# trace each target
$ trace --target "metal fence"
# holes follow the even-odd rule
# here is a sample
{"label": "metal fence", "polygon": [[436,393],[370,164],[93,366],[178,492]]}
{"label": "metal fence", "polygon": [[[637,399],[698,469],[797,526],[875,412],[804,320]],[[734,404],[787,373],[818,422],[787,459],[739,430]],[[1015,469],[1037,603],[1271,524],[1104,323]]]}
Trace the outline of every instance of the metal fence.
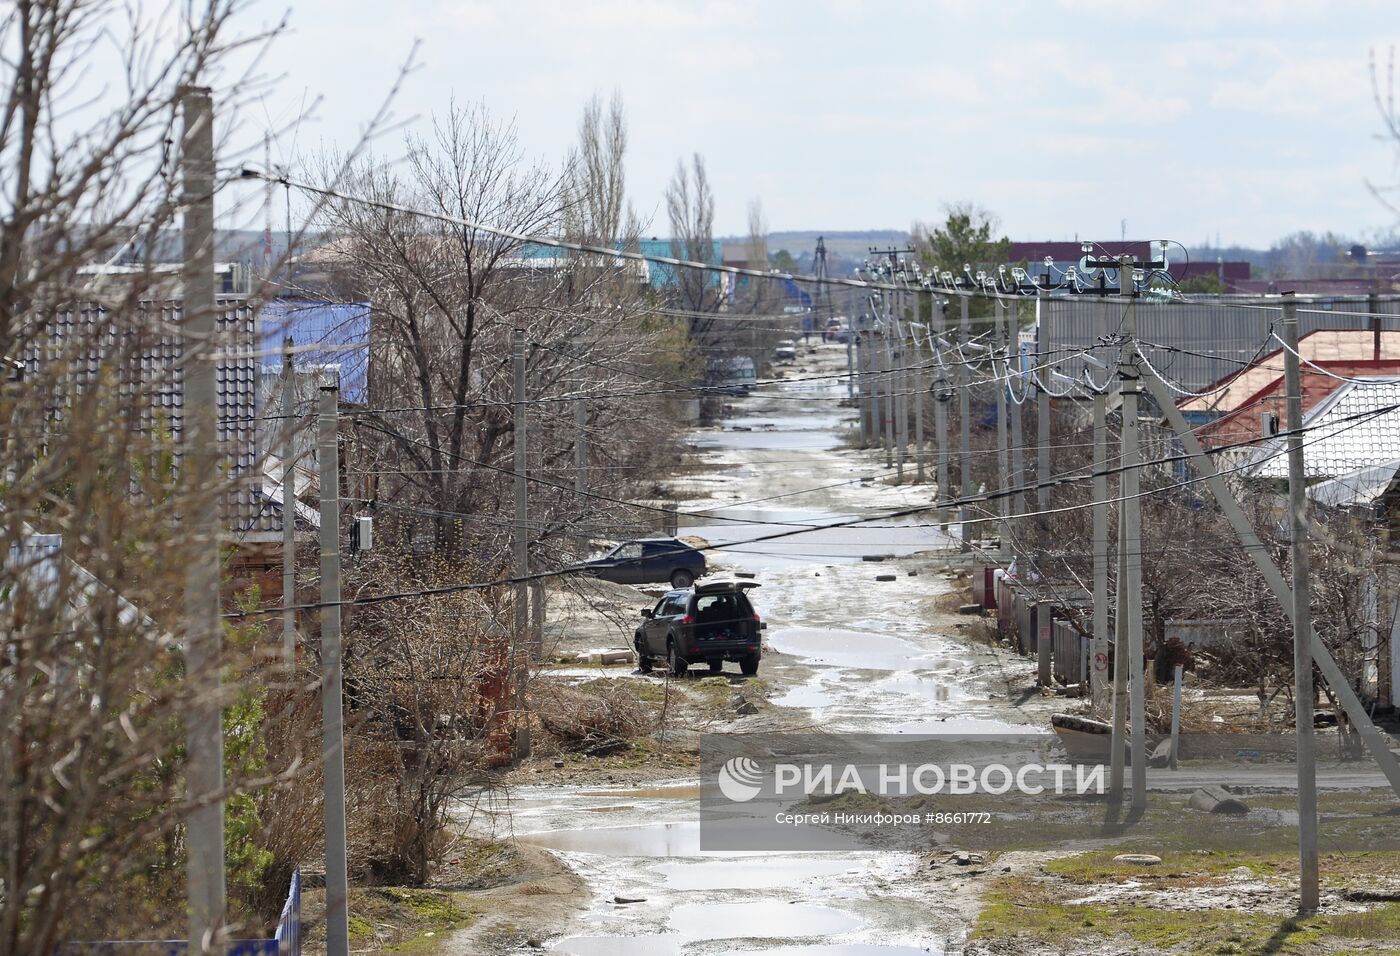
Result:
{"label": "metal fence", "polygon": [[[1279,348],[1268,335],[1282,317],[1280,296],[1193,296],[1190,302],[1160,302],[1138,299],[1136,311],[1137,332],[1149,363],[1188,390],[1201,390],[1235,371],[1258,354],[1267,354]],[[1055,360],[1054,369],[1076,378],[1087,364],[1072,352],[1094,348],[1101,334],[1113,334],[1121,328],[1125,305],[1116,298],[1078,297],[1050,297],[1040,302],[1041,340],[1038,352]],[[1300,337],[1319,329],[1400,331],[1400,296],[1301,296],[1297,296]],[[1111,366],[1117,359],[1110,349],[1099,348],[1091,354]],[[1038,303],[1031,301],[1020,305],[1023,321],[1034,313]],[[1101,382],[1109,373],[1089,363],[1088,371]]]}

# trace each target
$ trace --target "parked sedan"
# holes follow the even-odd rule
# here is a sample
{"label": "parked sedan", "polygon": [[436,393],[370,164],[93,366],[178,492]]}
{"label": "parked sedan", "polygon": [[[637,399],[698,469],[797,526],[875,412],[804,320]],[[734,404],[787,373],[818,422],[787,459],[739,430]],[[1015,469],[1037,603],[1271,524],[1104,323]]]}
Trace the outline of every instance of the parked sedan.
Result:
{"label": "parked sedan", "polygon": [[711,673],[720,673],[725,661],[738,661],[742,674],[751,676],[757,673],[761,656],[761,631],[765,628],[745,592],[760,586],[752,580],[720,579],[669,592],[652,608],[642,609],[640,625],[633,635],[640,671],[649,672],[657,660],[664,660],[673,676],[683,675],[691,663],[706,663]]}
{"label": "parked sedan", "polygon": [[703,553],[674,537],[661,537],[622,542],[604,555],[583,564],[584,572],[615,583],[634,584],[669,582],[673,588],[688,588],[696,579],[705,573],[707,565]]}

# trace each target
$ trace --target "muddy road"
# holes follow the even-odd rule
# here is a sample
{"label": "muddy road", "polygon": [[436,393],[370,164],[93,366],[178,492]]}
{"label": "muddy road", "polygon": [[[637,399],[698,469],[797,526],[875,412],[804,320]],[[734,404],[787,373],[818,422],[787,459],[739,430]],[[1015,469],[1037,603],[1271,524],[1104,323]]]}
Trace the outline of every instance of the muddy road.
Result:
{"label": "muddy road", "polygon": [[[970,639],[967,620],[948,613],[947,538],[927,516],[827,527],[928,503],[932,486],[898,485],[877,455],[849,448],[845,439],[856,424],[843,381],[811,377],[845,369],[844,346],[806,348],[782,381],[739,400],[719,429],[698,430],[690,437],[702,467],[684,483],[689,493],[681,530],[719,546],[708,555],[713,566],[753,573],[761,586],[752,598],[769,627],[758,680],[765,706],[703,729],[730,731],[817,727],[828,731],[883,732],[994,731],[1045,727],[1049,703],[1036,699],[1014,705],[1010,691],[1033,683],[1027,663]],[[926,863],[911,853],[700,853],[696,779],[658,773],[639,785],[580,782],[545,772],[548,782],[515,786],[508,807],[488,819],[496,832],[550,852],[587,886],[587,895],[541,915],[532,931],[534,946],[573,956],[762,953],[810,956],[900,956],[958,947],[976,910],[975,888],[931,883]],[[627,647],[637,610],[650,602],[640,593],[631,608],[590,621],[568,612],[556,626],[561,648]],[[630,664],[561,669],[560,676],[657,685],[664,677],[638,674]],[[727,688],[743,689],[736,665],[727,664]]]}

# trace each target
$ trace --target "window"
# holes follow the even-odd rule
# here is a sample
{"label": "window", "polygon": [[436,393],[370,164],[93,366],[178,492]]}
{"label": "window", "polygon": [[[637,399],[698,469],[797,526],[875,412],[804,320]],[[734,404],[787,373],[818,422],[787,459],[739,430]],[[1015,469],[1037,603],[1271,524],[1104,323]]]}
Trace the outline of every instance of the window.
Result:
{"label": "window", "polygon": [[696,602],[696,620],[701,623],[715,623],[735,620],[747,616],[752,616],[752,611],[746,598],[742,594],[722,593],[700,596]]}
{"label": "window", "polygon": [[666,597],[663,601],[664,606],[660,613],[663,616],[675,616],[684,615],[686,611],[687,595],[683,592]]}
{"label": "window", "polygon": [[639,559],[642,555],[642,546],[638,543],[627,543],[619,546],[613,553],[613,557],[621,559]]}

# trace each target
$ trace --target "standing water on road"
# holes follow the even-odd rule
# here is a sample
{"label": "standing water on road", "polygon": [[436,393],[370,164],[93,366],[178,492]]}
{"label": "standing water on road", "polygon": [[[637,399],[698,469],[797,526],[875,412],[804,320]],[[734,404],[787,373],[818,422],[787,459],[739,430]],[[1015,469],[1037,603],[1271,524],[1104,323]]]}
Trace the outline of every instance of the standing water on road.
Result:
{"label": "standing water on road", "polygon": [[[927,554],[949,542],[932,513],[885,517],[932,501],[931,486],[893,483],[893,473],[871,455],[847,448],[855,412],[842,406],[846,383],[833,380],[770,384],[735,402],[735,415],[691,436],[701,468],[683,505],[680,535],[705,539],[712,570],[747,572],[760,584],[753,601],[768,625],[759,680],[770,708],[755,718],[765,729],[818,727],[827,732],[1025,731],[982,691],[988,661],[958,635],[930,627],[931,602],[948,588]],[[550,944],[555,952],[583,956],[598,954],[767,953],[794,956],[896,956],[937,951],[966,935],[957,900],[930,896],[918,855],[906,852],[702,853],[694,777],[667,785],[609,790],[559,785],[516,788],[507,825],[520,841],[551,851],[585,881],[593,894],[574,933]],[[844,369],[844,346],[810,351],[801,370],[807,375]],[[621,667],[598,671],[613,680],[657,681]]]}

